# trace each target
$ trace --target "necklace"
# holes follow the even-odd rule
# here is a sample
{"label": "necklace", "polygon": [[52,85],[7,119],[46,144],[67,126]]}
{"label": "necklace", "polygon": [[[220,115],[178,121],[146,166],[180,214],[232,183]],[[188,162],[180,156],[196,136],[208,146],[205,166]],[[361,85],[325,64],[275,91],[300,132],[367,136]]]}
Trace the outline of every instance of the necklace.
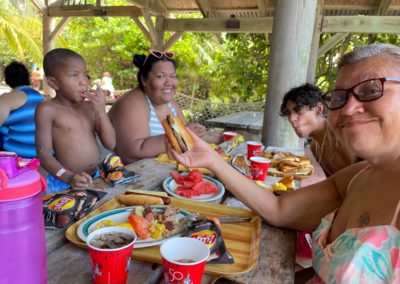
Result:
{"label": "necklace", "polygon": [[324,135],[323,140],[322,142],[320,152],[319,149],[318,150],[319,146],[319,145],[317,141],[316,142],[316,153],[318,154],[319,151],[318,163],[319,165],[322,159],[322,156],[324,148],[327,135],[327,131],[328,132],[326,128],[327,128],[327,125],[325,121],[324,131]]}

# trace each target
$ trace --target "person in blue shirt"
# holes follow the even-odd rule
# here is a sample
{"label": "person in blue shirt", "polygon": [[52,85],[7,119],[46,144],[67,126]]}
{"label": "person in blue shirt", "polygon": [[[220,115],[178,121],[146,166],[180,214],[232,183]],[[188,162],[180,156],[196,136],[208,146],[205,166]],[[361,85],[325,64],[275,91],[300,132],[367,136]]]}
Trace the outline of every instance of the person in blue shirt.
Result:
{"label": "person in blue shirt", "polygon": [[7,151],[16,152],[20,157],[31,158],[36,157],[35,138],[35,128],[34,115],[37,105],[45,100],[40,93],[30,86],[30,77],[29,72],[25,66],[21,62],[12,61],[4,70],[5,81],[13,90],[0,96],[0,149]]}

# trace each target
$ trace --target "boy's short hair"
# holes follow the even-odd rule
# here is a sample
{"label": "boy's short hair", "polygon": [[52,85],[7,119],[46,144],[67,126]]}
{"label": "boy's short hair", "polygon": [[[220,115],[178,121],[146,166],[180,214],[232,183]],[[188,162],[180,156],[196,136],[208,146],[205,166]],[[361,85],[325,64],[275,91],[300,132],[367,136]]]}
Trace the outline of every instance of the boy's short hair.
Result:
{"label": "boy's short hair", "polygon": [[11,63],[7,65],[4,71],[4,75],[6,84],[13,88],[13,89],[20,86],[29,86],[30,84],[30,78],[29,72],[25,66],[25,65],[21,63],[16,61],[12,61]]}
{"label": "boy's short hair", "polygon": [[[295,105],[294,111],[298,112],[304,107],[310,110],[315,107],[316,107],[319,102],[323,104],[322,93],[320,89],[314,85],[307,83],[300,86],[293,88],[286,93],[283,99],[281,106],[279,115],[284,117],[289,115],[289,110],[288,112],[287,105],[288,101],[292,101]],[[324,107],[323,115],[327,114],[326,113],[326,108]]]}
{"label": "boy's short hair", "polygon": [[43,62],[43,66],[44,72],[46,76],[54,76],[57,70],[64,65],[65,61],[72,58],[78,58],[82,60],[84,60],[82,56],[75,52],[69,49],[62,48],[58,48],[50,51],[45,55]]}

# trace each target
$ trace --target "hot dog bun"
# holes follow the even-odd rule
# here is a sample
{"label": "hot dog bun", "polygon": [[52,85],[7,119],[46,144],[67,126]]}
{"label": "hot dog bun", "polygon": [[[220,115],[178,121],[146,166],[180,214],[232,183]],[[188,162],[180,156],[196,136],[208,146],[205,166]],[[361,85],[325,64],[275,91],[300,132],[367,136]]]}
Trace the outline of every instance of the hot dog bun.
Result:
{"label": "hot dog bun", "polygon": [[161,122],[164,128],[166,136],[167,136],[174,150],[179,153],[183,153],[187,151],[192,149],[194,145],[192,138],[186,129],[184,124],[180,118],[168,114],[166,119]]}
{"label": "hot dog bun", "polygon": [[129,206],[142,205],[164,205],[164,200],[160,197],[145,195],[135,194],[131,194],[133,195],[122,195],[118,196],[118,200],[125,205]]}

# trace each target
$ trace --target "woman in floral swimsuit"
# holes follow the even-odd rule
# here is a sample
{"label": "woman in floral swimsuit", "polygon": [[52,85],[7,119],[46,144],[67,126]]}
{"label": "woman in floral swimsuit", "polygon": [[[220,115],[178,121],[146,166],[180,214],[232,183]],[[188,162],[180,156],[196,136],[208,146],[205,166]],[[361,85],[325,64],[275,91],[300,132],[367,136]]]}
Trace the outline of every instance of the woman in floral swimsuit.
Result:
{"label": "woman in floral swimsuit", "polygon": [[263,189],[230,167],[204,143],[194,135],[195,149],[183,154],[178,154],[170,149],[170,155],[189,167],[201,166],[210,168],[233,194],[262,216],[269,224],[301,230],[317,229],[313,235],[313,267],[317,275],[312,281],[318,283],[400,283],[400,144],[400,47],[386,44],[373,44],[360,47],[348,54],[344,55],[339,64],[339,70],[335,89],[325,94],[322,99],[329,110],[328,123],[334,130],[338,138],[353,151],[356,156],[361,157],[364,161],[347,167],[319,183],[276,197],[270,192]]}

